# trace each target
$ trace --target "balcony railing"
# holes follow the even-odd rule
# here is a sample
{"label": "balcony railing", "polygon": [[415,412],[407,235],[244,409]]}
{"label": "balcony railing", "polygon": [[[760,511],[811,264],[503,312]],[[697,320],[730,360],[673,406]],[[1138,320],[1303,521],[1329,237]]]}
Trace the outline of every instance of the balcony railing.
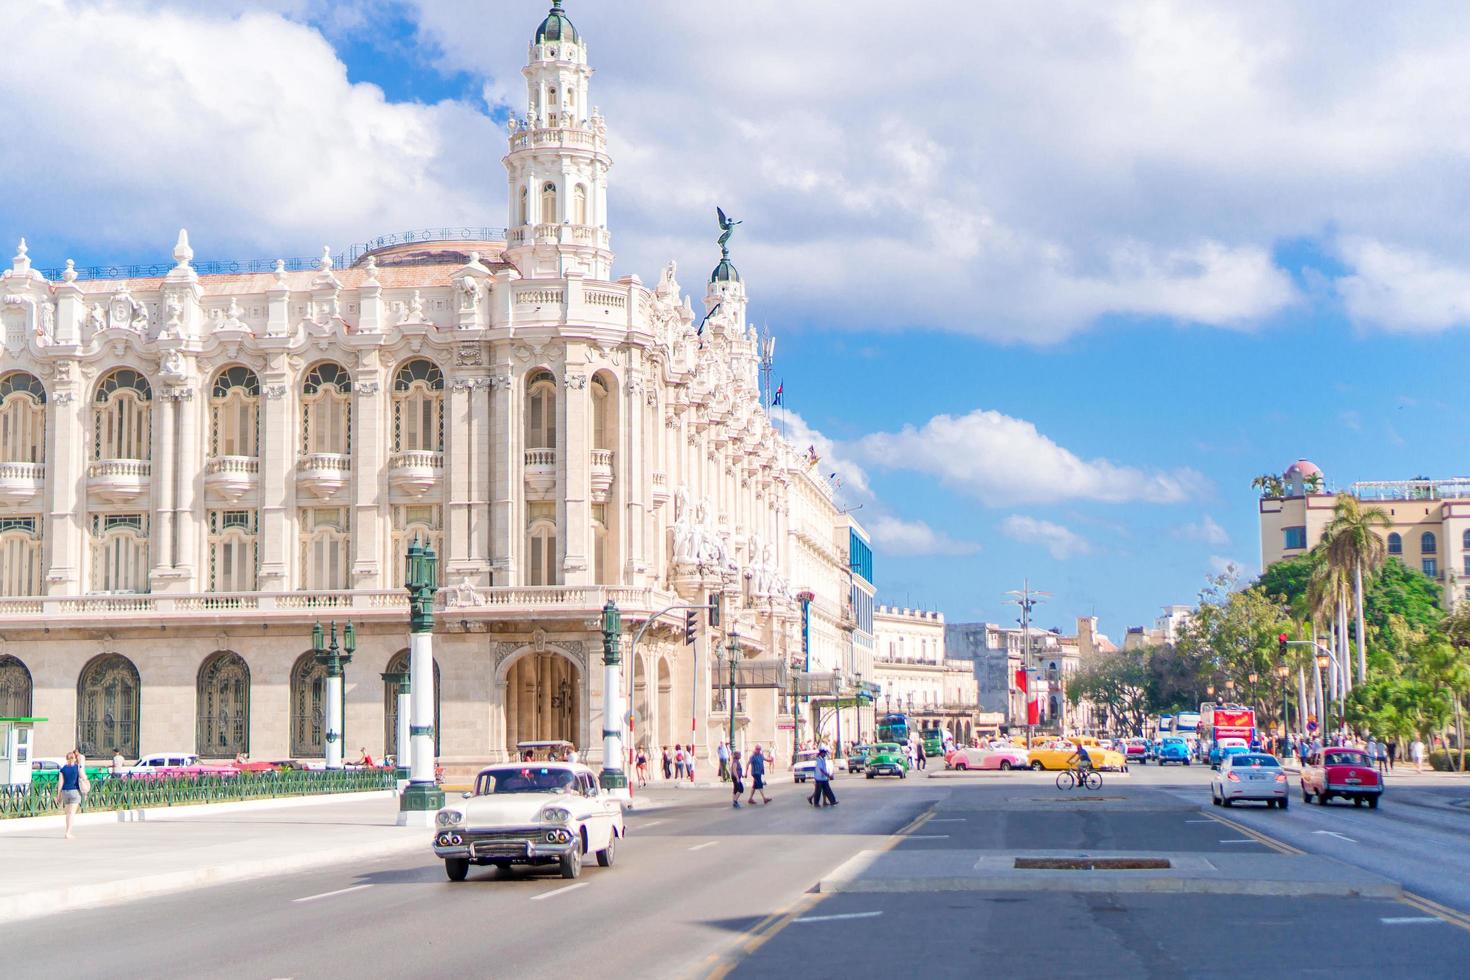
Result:
{"label": "balcony railing", "polygon": [[525,451],[525,465],[529,467],[555,467],[557,460],[557,450],[553,448],[534,448]]}
{"label": "balcony railing", "polygon": [[88,484],[92,494],[114,503],[122,503],[135,500],[147,492],[151,473],[151,462],[146,460],[122,459],[97,460],[88,467]]}
{"label": "balcony railing", "polygon": [[44,484],[46,469],[45,464],[25,462],[0,462],[0,498],[13,503],[21,503],[36,496]]}

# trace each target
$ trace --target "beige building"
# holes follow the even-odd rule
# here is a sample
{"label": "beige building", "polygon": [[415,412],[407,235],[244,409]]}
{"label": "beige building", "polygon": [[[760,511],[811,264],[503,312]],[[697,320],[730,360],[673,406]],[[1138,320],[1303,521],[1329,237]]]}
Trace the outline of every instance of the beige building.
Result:
{"label": "beige building", "polygon": [[[636,743],[712,745],[728,733],[723,660],[732,646],[754,676],[776,677],[775,663],[837,671],[853,654],[852,517],[840,514],[810,461],[773,430],[758,382],[759,348],[740,275],[726,253],[703,283],[702,315],[681,288],[672,262],[652,284],[612,273],[606,123],[591,103],[586,43],[562,14],[551,14],[528,46],[526,115],[511,119],[504,162],[510,186],[508,229],[436,229],[386,238],[314,261],[199,263],[182,232],[170,262],[155,268],[37,269],[22,242],[0,288],[0,713],[41,715],[36,752],[54,756],[77,744],[92,756],[195,748],[203,756],[310,757],[323,755],[323,670],[307,649],[313,621],[354,622],[358,647],[346,674],[346,747],[390,751],[397,685],[383,678],[406,662],[408,606],[402,586],[405,548],[417,537],[438,551],[441,581],[435,637],[436,737],[446,763],[500,759],[522,738],[569,738],[595,760],[602,750],[600,610],[608,600],[620,606]],[[788,749],[798,710],[781,691],[759,688],[738,698],[737,735]],[[697,643],[684,644],[682,610],[661,617],[630,656],[631,631],[672,604],[703,604],[715,593],[725,606],[718,629],[700,615]]]}
{"label": "beige building", "polygon": [[[1446,607],[1452,606],[1464,593],[1459,580],[1470,577],[1470,478],[1442,480],[1373,481],[1352,483],[1346,491],[1368,506],[1376,507],[1388,515],[1391,525],[1383,534],[1389,556],[1439,582]],[[1332,519],[1336,499],[1319,467],[1304,458],[1293,463],[1282,476],[1282,496],[1269,493],[1259,500],[1262,568],[1284,559],[1305,554],[1320,541],[1325,527]]]}
{"label": "beige building", "polygon": [[874,641],[873,678],[881,690],[875,703],[880,713],[901,711],[909,715],[910,728],[945,727],[957,738],[967,742],[974,733],[980,708],[978,686],[973,663],[968,656],[951,657],[947,654],[944,616],[941,612],[881,606],[874,613]]}

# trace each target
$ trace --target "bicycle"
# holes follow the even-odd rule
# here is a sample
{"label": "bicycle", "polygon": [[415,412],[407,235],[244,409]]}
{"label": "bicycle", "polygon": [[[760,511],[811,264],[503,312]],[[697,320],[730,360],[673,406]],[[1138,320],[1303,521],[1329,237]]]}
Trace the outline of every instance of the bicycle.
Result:
{"label": "bicycle", "polygon": [[1085,788],[1091,790],[1097,790],[1101,788],[1103,781],[1102,774],[1096,770],[1076,768],[1072,768],[1059,772],[1056,778],[1056,786],[1058,790],[1069,790],[1075,788]]}

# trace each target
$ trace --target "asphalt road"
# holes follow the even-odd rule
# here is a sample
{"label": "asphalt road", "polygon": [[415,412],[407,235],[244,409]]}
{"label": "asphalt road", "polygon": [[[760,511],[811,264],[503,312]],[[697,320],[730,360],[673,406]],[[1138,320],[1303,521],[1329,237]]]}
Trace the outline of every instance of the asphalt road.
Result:
{"label": "asphalt road", "polygon": [[1274,854],[1274,849],[1213,819],[1215,814],[1308,852],[1327,855],[1402,880],[1409,889],[1470,914],[1470,811],[1452,804],[1470,793],[1450,783],[1404,786],[1395,780],[1380,810],[1294,805],[1286,812],[1237,807],[1223,812],[1208,805],[1207,769],[1135,769],[1126,776],[1109,776],[1095,801],[1063,804],[1049,774],[1012,773],[898,781],[838,780],[839,807],[818,812],[803,804],[801,787],[779,786],[772,806],[732,810],[721,790],[677,793],[677,806],[628,817],[629,835],[612,870],[588,863],[579,881],[475,869],[466,883],[450,884],[431,854],[260,880],[16,924],[5,930],[4,976],[211,977],[559,977],[583,975],[669,977],[716,975],[841,977],[944,976],[1239,976],[1243,971],[1427,977],[1470,975],[1470,931],[1416,906],[1390,900],[1006,891],[812,895],[813,885],[861,850],[1134,850]]}

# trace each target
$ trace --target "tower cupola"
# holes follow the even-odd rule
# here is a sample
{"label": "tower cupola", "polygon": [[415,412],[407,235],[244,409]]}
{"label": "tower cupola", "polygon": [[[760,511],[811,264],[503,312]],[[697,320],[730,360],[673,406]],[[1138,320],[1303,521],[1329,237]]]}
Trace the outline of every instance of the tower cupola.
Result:
{"label": "tower cupola", "polygon": [[538,45],[550,42],[567,42],[578,43],[580,39],[577,30],[563,11],[561,0],[555,0],[547,16],[538,29],[532,43]]}

